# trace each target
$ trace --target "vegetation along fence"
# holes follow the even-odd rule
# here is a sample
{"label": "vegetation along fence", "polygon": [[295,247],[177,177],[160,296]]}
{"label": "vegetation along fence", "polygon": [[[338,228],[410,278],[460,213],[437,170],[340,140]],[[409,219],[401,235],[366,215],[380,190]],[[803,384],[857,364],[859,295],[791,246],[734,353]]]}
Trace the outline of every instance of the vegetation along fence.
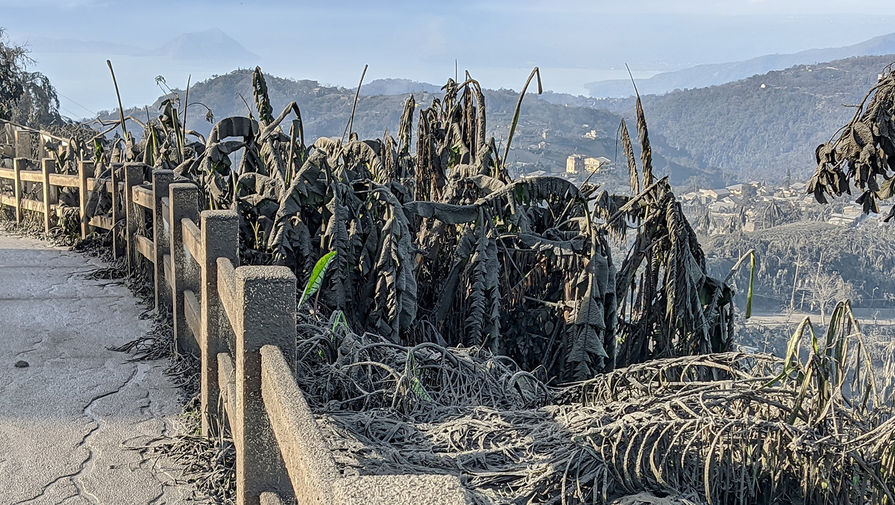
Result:
{"label": "vegetation along fence", "polygon": [[[16,142],[1,147],[15,153],[13,169],[0,169],[0,179],[13,180],[14,197],[0,196],[0,204],[15,208],[16,221],[21,222],[24,211],[42,212],[46,231],[58,206],[57,188],[78,188],[82,238],[96,228],[110,230],[123,225],[125,242],[112,247],[126,255],[129,272],[145,261],[153,273],[156,308],[172,315],[176,348],[201,357],[202,436],[216,436],[221,426],[228,425],[236,448],[236,504],[270,504],[289,503],[422,505],[471,503],[455,475],[379,475],[342,477],[293,376],[296,350],[296,278],[288,268],[276,266],[238,266],[238,214],[234,211],[198,211],[199,191],[195,184],[176,182],[173,170],[152,170],[150,182],[143,179],[149,168],[139,162],[113,166],[111,180],[104,185],[112,200],[112,215],[88,216],[87,198],[96,185],[91,162],[79,161],[77,175],[57,174],[54,159],[45,158],[38,164],[27,157],[45,152],[32,146],[36,133],[18,129],[12,133]],[[151,214],[151,233],[142,234],[138,225],[140,215]],[[42,185],[42,199],[34,200],[23,197],[36,182]],[[118,215],[118,206],[124,207],[124,216]]]}

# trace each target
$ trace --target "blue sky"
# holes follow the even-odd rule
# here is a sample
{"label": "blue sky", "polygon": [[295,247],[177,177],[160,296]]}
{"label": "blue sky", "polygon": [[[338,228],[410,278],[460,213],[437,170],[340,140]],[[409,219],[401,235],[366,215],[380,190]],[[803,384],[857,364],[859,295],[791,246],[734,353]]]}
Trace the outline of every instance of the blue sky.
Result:
{"label": "blue sky", "polygon": [[[541,67],[545,88],[581,94],[585,82],[621,76],[627,62],[639,77],[702,63],[734,61],[765,54],[850,44],[895,31],[895,2],[878,0],[807,1],[735,0],[712,2],[703,0],[663,1],[548,1],[524,0],[429,2],[365,2],[349,0],[331,4],[277,1],[114,2],[103,0],[0,0],[0,24],[12,42],[29,45],[36,69],[47,74],[61,91],[64,113],[78,118],[114,105],[114,94],[104,59],[114,61],[125,105],[149,104],[159,93],[153,77],[163,74],[170,85],[182,87],[190,73],[194,81],[258,63],[268,73],[354,87],[364,64],[371,65],[366,78],[400,77],[439,83],[452,74],[455,58],[487,87],[519,88],[534,64]],[[152,52],[181,34],[211,29],[221,30],[257,56],[252,62],[219,56],[184,62]]]}

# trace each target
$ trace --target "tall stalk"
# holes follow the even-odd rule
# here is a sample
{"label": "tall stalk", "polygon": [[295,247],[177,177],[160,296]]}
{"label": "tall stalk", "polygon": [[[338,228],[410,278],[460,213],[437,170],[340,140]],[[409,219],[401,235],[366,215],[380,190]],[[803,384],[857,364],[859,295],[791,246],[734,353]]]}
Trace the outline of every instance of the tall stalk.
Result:
{"label": "tall stalk", "polygon": [[532,80],[536,76],[537,78],[538,94],[542,94],[543,92],[539,69],[538,67],[534,67],[525,84],[521,92],[516,105],[504,153],[503,162],[505,167],[508,158],[508,154],[510,147],[520,115],[522,101]]}
{"label": "tall stalk", "polygon": [[181,160],[185,159],[186,155],[185,153],[186,135],[187,113],[189,105],[189,93],[190,87],[191,75],[188,75],[188,79],[185,92],[185,98],[183,106],[182,132],[181,153]]}
{"label": "tall stalk", "polygon": [[369,65],[365,64],[356,92],[353,105],[351,114],[347,125],[342,137],[343,142],[344,142],[346,135],[350,135],[357,104],[359,98],[359,94],[368,66]]}
{"label": "tall stalk", "polygon": [[110,71],[118,102],[119,107],[120,125],[123,133],[123,137],[126,143],[128,137],[128,133],[126,129],[125,120],[124,116],[122,103],[116,77],[113,68],[111,61],[107,59],[107,64]]}

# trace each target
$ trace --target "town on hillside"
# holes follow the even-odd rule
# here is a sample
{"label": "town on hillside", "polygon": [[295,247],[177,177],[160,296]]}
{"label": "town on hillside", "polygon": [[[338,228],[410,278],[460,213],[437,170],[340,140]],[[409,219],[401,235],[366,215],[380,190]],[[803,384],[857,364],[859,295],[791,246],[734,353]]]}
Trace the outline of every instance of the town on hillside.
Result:
{"label": "town on hillside", "polygon": [[685,213],[698,232],[707,235],[730,233],[740,231],[750,232],[804,220],[823,221],[830,224],[846,227],[879,226],[883,224],[881,216],[873,213],[865,214],[861,205],[848,198],[839,199],[827,205],[818,204],[813,195],[806,192],[806,182],[791,182],[781,185],[768,185],[753,181],[714,189],[700,189],[677,195]]}

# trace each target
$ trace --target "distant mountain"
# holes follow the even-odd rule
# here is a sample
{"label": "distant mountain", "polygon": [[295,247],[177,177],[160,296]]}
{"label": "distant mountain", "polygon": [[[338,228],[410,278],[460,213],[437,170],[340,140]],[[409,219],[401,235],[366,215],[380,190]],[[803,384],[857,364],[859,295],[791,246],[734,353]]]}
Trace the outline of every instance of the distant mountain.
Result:
{"label": "distant mountain", "polygon": [[219,29],[212,29],[204,31],[185,33],[167,42],[151,53],[161,56],[165,56],[177,61],[192,62],[206,60],[223,59],[229,62],[237,62],[249,65],[257,64],[259,56],[247,49],[231,37]]}
{"label": "distant mountain", "polygon": [[[673,183],[711,187],[754,180],[780,182],[790,171],[794,179],[806,179],[814,169],[814,148],[827,140],[852,117],[854,110],[842,104],[858,104],[884,67],[895,60],[895,54],[837,60],[816,65],[800,65],[717,86],[674,92],[663,95],[643,95],[656,173],[670,175]],[[619,174],[625,172],[623,157],[615,140],[620,119],[625,116],[636,142],[633,98],[623,98],[602,100],[548,92],[542,95],[528,94],[523,105],[509,160],[512,171],[563,174],[567,155],[604,156],[616,162]],[[319,136],[341,137],[351,111],[354,89],[324,86],[313,80],[293,80],[267,75],[267,83],[275,116],[293,99],[301,109],[306,141],[310,143]],[[419,109],[428,105],[441,91],[435,85],[397,79],[370,82],[359,100],[353,128],[363,138],[381,137],[386,129],[395,133],[408,93],[381,94],[396,90],[422,89],[413,93]],[[255,116],[250,70],[239,70],[192,85],[189,100],[210,106],[218,120],[228,116],[248,114],[244,97]],[[505,144],[518,94],[511,90],[485,90],[488,132],[501,144]],[[188,126],[206,135],[212,129],[201,106],[193,105],[188,114]],[[128,111],[136,117],[145,117],[145,111],[141,108]],[[161,98],[148,107],[150,113],[158,110]],[[597,180],[602,184],[613,184],[619,181]]]}
{"label": "distant mountain", "polygon": [[[651,136],[655,132],[663,135],[668,145],[692,155],[696,167],[742,182],[753,180],[781,181],[790,170],[795,178],[804,179],[815,170],[815,147],[828,140],[855,114],[855,109],[846,105],[859,103],[887,65],[895,60],[895,54],[844,59],[815,65],[800,65],[717,86],[642,97]],[[616,99],[594,100],[589,105],[627,116],[632,120],[633,99]]]}
{"label": "distant mountain", "polygon": [[[621,118],[617,114],[603,110],[550,103],[531,93],[523,103],[509,158],[509,167],[515,174],[539,171],[556,175],[565,174],[566,158],[574,154],[618,160],[617,166],[624,167],[616,142],[616,133]],[[313,80],[292,80],[266,75],[266,82],[275,116],[292,100],[300,107],[306,142],[310,144],[318,137],[341,137],[350,116],[355,92],[351,89],[324,86]],[[213,110],[216,121],[229,116],[249,114],[244,97],[256,118],[250,70],[238,70],[193,85],[190,89],[190,103],[202,102]],[[385,131],[396,132],[408,93],[375,96],[361,95],[352,127],[362,139],[381,137]],[[704,181],[714,175],[692,167],[689,154],[666,144],[659,132],[651,134],[655,171],[660,174],[671,174],[673,183],[680,184],[696,178]],[[485,90],[488,134],[494,136],[502,154],[519,93],[509,90]],[[194,104],[189,110],[187,126],[207,136],[212,126],[205,118],[206,109]],[[441,96],[440,86],[437,93],[422,91],[414,94],[418,109],[428,106],[436,96]],[[389,85],[417,87],[418,83],[395,80],[381,85],[373,81],[372,92],[390,89]],[[126,110],[124,114],[142,118],[147,116],[143,107]],[[163,96],[147,107],[150,114],[157,114]],[[117,118],[117,112],[104,112],[100,118]],[[616,172],[625,175],[617,180],[627,181],[627,171],[622,168]],[[413,127],[417,126],[419,116],[413,115]],[[134,124],[129,130],[140,132]],[[611,181],[594,181],[604,185]]]}
{"label": "distant mountain", "polygon": [[406,79],[390,78],[374,80],[361,86],[361,94],[367,96],[408,94],[413,93],[428,93],[433,94],[441,92],[441,86],[423,82],[419,82]]}
{"label": "distant mountain", "polygon": [[[806,65],[858,56],[870,56],[895,54],[895,33],[877,37],[854,45],[836,48],[813,49],[790,54],[778,54],[762,56],[744,61],[701,65],[676,71],[660,73],[650,78],[636,81],[641,94],[663,94],[671,91],[705,87],[734,81],[775,70],[783,69],[796,65]],[[633,95],[633,88],[629,79],[592,82],[585,85],[591,97],[625,97]]]}

